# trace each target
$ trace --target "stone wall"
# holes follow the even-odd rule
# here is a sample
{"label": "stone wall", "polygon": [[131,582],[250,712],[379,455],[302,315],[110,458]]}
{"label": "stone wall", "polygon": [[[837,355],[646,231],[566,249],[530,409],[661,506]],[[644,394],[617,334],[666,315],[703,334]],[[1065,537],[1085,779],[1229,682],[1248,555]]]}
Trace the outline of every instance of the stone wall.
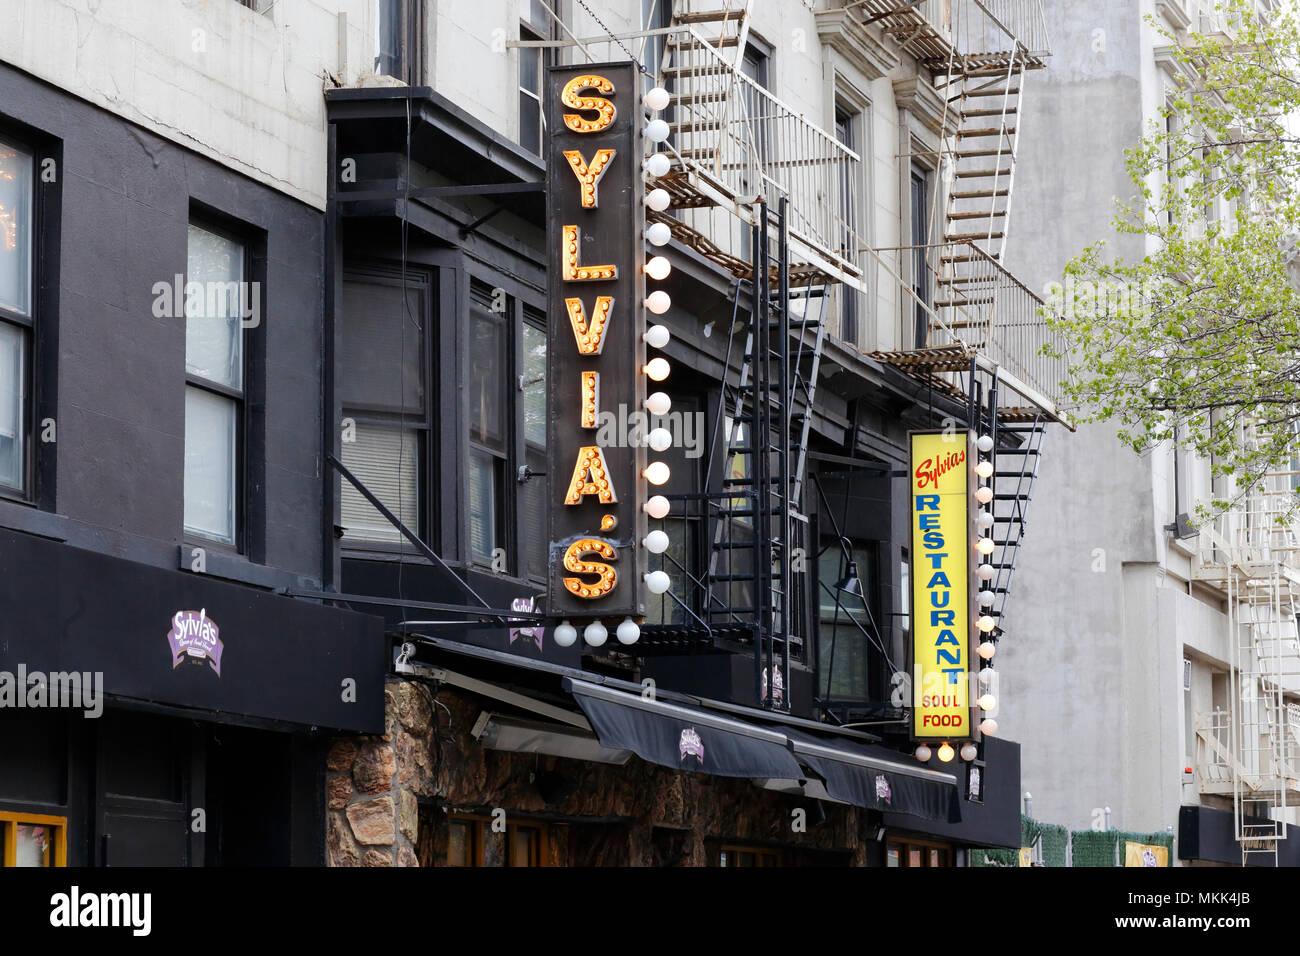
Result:
{"label": "stone wall", "polygon": [[[866,810],[825,803],[824,819],[815,802],[760,789],[750,781],[674,771],[633,758],[624,767],[539,755],[511,754],[484,749],[470,733],[480,712],[493,704],[459,690],[441,687],[435,698],[427,686],[405,681],[390,681],[386,689],[386,733],[379,737],[351,737],[335,740],[327,759],[327,854],[329,866],[425,866],[446,864],[450,814],[517,823],[546,825],[545,862],[555,865],[707,866],[715,843],[780,847],[791,862],[863,865],[878,863],[879,845],[872,837],[880,819]],[[806,832],[795,831],[796,809],[805,810]],[[506,839],[485,826],[485,839]]]}

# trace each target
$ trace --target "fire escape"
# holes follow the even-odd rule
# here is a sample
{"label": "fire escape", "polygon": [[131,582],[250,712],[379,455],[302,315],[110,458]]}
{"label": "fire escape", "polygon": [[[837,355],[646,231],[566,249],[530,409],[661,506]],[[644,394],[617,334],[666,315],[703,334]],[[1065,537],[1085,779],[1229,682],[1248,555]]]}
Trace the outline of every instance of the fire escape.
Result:
{"label": "fire escape", "polygon": [[[776,96],[746,66],[752,0],[656,0],[672,6],[667,28],[651,27],[620,39],[663,44],[655,81],[671,94],[668,140],[661,147],[673,166],[656,184],[670,193],[670,207],[646,216],[670,227],[673,238],[734,277],[734,309],[726,340],[726,382],[713,436],[724,441],[722,474],[708,473],[701,493],[670,495],[674,512],[698,529],[703,566],[697,578],[686,554],[663,553],[663,568],[676,582],[643,627],[638,654],[753,653],[755,697],[764,707],[790,709],[787,687],[792,661],[808,664],[811,604],[803,563],[810,537],[804,497],[807,444],[824,337],[838,329],[835,288],[848,288],[924,316],[925,331],[911,347],[872,355],[968,408],[967,426],[996,437],[993,516],[994,616],[1002,615],[1046,423],[1067,422],[1054,397],[1065,367],[1042,353],[1049,336],[1039,299],[1000,264],[1008,225],[1023,81],[1048,55],[1041,0],[837,0],[871,29],[880,29],[930,74],[957,126],[938,156],[947,190],[935,189],[934,219],[943,210],[942,240],[919,248],[871,248],[855,222],[864,159]],[[906,264],[925,270],[930,295],[920,295]]]}
{"label": "fire escape", "polygon": [[[1196,715],[1196,774],[1201,794],[1232,797],[1236,832],[1245,862],[1258,856],[1277,864],[1278,844],[1287,838],[1288,818],[1300,799],[1300,638],[1296,625],[1300,608],[1300,530],[1287,513],[1294,499],[1297,471],[1273,473],[1225,514],[1200,529],[1199,564],[1196,577],[1223,590],[1227,599],[1227,641],[1229,661],[1227,707]],[[1250,439],[1268,441],[1267,435],[1247,434]]]}

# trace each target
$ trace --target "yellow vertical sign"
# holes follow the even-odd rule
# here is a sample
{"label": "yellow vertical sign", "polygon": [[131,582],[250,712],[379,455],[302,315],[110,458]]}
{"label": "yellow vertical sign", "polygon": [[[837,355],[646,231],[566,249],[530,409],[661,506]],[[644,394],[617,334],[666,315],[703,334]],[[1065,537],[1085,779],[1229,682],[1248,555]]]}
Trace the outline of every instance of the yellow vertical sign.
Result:
{"label": "yellow vertical sign", "polygon": [[913,677],[913,737],[954,739],[972,736],[968,675],[970,669],[970,564],[969,515],[970,469],[967,438],[964,433],[914,433],[910,435],[910,485]]}

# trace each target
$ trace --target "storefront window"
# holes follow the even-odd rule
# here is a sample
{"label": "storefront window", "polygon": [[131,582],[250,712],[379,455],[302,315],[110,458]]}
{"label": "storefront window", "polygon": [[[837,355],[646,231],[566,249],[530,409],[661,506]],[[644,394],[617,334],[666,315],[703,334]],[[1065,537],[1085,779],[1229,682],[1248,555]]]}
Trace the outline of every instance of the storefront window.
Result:
{"label": "storefront window", "polygon": [[28,343],[32,325],[32,302],[33,156],[0,139],[0,487],[22,493],[26,484],[26,439],[30,386],[27,375]]}
{"label": "storefront window", "polygon": [[66,818],[43,815],[15,813],[0,813],[0,863],[6,867],[61,867],[66,865]]}
{"label": "storefront window", "polygon": [[493,820],[485,817],[457,815],[448,819],[447,866],[466,867],[539,867],[547,865],[546,858],[548,827],[544,824],[506,824],[504,828],[494,827]]}
{"label": "storefront window", "polygon": [[886,867],[949,867],[953,865],[953,851],[949,845],[919,841],[890,839],[886,847]]}
{"label": "storefront window", "polygon": [[782,865],[781,851],[775,849],[724,845],[715,849],[713,856],[713,865],[721,867],[778,867]]}

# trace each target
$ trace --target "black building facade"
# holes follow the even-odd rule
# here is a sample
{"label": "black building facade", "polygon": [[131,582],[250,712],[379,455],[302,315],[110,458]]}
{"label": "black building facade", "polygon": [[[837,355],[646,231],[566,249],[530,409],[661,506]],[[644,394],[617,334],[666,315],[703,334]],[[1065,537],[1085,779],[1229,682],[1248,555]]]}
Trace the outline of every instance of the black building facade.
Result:
{"label": "black building facade", "polygon": [[325,732],[382,728],[385,652],[378,618],[284,595],[287,587],[318,587],[329,571],[320,452],[324,226],[322,214],[4,65],[0,65],[0,151],[5,193],[4,292],[0,297],[5,473],[0,488],[0,840],[6,865],[318,864],[323,859],[321,778]]}

